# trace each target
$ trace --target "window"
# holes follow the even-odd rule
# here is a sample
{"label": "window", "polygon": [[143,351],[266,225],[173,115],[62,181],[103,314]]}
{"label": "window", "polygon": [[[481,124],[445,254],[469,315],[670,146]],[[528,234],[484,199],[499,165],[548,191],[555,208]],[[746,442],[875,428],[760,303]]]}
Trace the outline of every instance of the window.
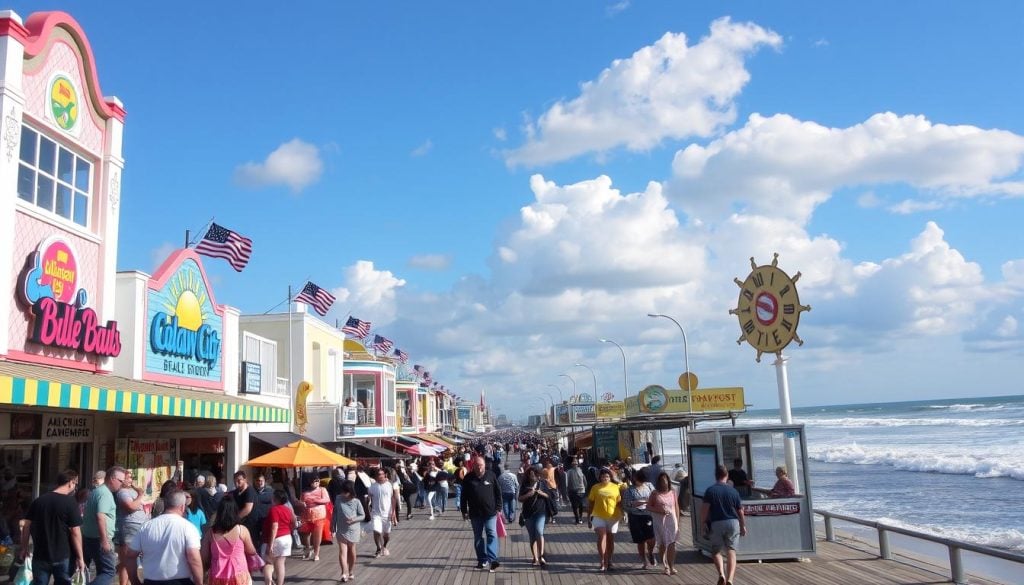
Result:
{"label": "window", "polygon": [[25,201],[84,227],[88,227],[90,211],[92,163],[27,126],[22,124],[20,155],[18,174],[18,197]]}

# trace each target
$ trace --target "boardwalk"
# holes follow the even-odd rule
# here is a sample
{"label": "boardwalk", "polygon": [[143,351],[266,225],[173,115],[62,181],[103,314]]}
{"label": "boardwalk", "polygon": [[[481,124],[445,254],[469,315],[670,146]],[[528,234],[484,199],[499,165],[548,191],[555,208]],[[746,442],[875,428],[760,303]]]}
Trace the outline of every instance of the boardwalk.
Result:
{"label": "boardwalk", "polygon": [[[450,510],[433,522],[421,514],[401,523],[394,531],[390,556],[373,559],[374,546],[371,535],[366,535],[360,545],[358,563],[353,583],[400,585],[559,585],[667,583],[691,585],[707,585],[715,583],[717,575],[710,561],[690,547],[688,534],[681,539],[676,576],[668,577],[655,570],[641,571],[627,530],[618,534],[615,555],[616,571],[608,575],[597,571],[594,537],[585,527],[565,522],[564,513],[558,517],[564,522],[548,526],[546,556],[550,567],[543,571],[530,566],[526,532],[517,526],[509,527],[509,534],[501,543],[501,568],[494,573],[476,570],[471,528],[455,510]],[[818,555],[807,562],[742,563],[737,571],[736,585],[839,585],[928,584],[949,582],[943,568],[924,569],[901,562],[879,560],[870,549],[826,542],[819,534]],[[295,558],[288,561],[288,583],[338,583],[337,547],[322,548],[321,560],[316,563]],[[995,585],[988,581],[971,578],[971,584]]]}

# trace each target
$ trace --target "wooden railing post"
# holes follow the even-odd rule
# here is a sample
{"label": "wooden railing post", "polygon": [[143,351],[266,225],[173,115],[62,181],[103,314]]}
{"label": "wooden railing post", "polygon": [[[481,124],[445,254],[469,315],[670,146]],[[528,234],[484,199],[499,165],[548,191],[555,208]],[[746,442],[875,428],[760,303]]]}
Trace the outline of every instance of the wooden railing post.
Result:
{"label": "wooden railing post", "polygon": [[824,518],[826,541],[831,542],[835,542],[835,535],[834,531],[833,520],[830,515],[826,515]]}
{"label": "wooden railing post", "polygon": [[949,557],[951,576],[951,580],[958,585],[963,585],[967,583],[964,571],[962,556],[962,552],[959,547],[949,546]]}
{"label": "wooden railing post", "polygon": [[880,526],[876,529],[878,530],[879,550],[881,559],[890,560],[893,558],[890,550],[889,537],[889,532],[883,527]]}

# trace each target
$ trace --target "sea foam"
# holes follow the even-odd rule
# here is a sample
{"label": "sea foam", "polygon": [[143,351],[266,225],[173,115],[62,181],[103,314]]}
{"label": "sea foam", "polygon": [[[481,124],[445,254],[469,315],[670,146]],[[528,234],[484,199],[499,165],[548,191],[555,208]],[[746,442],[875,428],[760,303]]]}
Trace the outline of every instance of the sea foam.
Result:
{"label": "sea foam", "polygon": [[889,447],[853,445],[810,445],[808,454],[811,459],[831,463],[841,463],[863,465],[888,465],[898,470],[963,475],[972,475],[979,478],[1004,477],[1024,481],[1024,461],[1019,454],[1009,457],[1004,453],[991,453],[986,456],[980,456],[964,453],[955,453],[936,451],[907,450]]}

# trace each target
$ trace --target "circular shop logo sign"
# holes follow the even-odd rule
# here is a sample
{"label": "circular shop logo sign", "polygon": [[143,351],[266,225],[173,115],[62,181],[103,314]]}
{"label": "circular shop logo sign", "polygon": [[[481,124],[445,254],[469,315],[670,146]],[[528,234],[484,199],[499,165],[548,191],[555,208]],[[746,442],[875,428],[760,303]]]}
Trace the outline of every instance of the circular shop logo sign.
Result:
{"label": "circular shop logo sign", "polygon": [[69,78],[63,75],[57,75],[51,83],[49,95],[50,107],[53,117],[58,126],[65,130],[71,130],[77,122],[79,111],[78,107],[79,99],[78,92]]}
{"label": "circular shop logo sign", "polygon": [[663,411],[667,407],[668,401],[667,391],[663,387],[656,385],[652,385],[647,387],[641,392],[640,399],[642,410],[649,412],[657,413]]}

